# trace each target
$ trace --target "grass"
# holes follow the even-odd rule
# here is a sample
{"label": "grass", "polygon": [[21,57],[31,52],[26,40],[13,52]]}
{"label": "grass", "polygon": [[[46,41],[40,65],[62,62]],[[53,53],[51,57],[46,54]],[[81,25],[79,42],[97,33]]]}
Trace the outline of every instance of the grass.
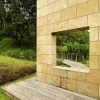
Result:
{"label": "grass", "polygon": [[16,44],[15,40],[14,40],[10,38],[6,38],[0,41],[0,55],[8,56],[11,57],[21,59],[25,59],[33,61],[37,60],[36,59],[36,48],[35,44],[33,44],[29,47],[23,47],[21,48],[15,45]]}
{"label": "grass", "polygon": [[7,66],[15,68],[18,66],[24,67],[25,66],[32,66],[36,64],[36,62],[29,61],[25,60],[18,59],[5,56],[0,56],[0,66],[4,67],[5,66],[6,67]]}
{"label": "grass", "polygon": [[0,100],[12,100],[2,92],[1,88],[4,86],[6,86],[14,83],[19,82],[28,78],[34,77],[36,74],[35,72],[34,74],[26,76],[27,77],[21,78],[12,82],[9,82],[3,85],[0,85]]}

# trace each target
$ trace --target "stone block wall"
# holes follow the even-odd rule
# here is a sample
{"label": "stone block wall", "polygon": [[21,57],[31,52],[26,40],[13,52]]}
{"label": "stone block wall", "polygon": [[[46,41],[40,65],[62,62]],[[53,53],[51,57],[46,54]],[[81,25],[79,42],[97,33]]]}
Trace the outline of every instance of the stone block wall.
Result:
{"label": "stone block wall", "polygon": [[[72,91],[86,95],[92,97],[96,98],[100,98],[100,0],[37,0],[37,80],[53,85],[61,87]],[[89,26],[90,32],[90,72],[88,73],[79,72],[75,71],[64,70],[59,68],[54,68],[56,65],[56,35],[52,35],[51,33],[56,32],[67,30],[77,29],[78,28],[86,27]]]}

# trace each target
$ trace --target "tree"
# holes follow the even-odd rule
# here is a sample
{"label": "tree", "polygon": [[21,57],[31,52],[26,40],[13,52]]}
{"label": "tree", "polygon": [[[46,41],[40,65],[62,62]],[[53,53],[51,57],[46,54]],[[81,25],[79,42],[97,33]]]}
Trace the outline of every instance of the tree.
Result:
{"label": "tree", "polygon": [[[36,0],[6,0],[6,3],[5,0],[2,0],[3,8],[5,7],[5,10],[8,6],[9,10],[6,11],[5,24],[5,30],[2,26],[3,31],[4,30],[3,34],[4,32],[4,36],[8,37],[12,37],[11,38],[16,40],[17,42],[17,46],[18,44],[21,48],[22,47],[24,46],[25,38],[27,37],[31,38],[32,36],[34,40],[36,37],[36,33],[35,35],[36,31]],[[0,33],[1,35],[1,31]],[[3,19],[3,16],[2,17]]]}

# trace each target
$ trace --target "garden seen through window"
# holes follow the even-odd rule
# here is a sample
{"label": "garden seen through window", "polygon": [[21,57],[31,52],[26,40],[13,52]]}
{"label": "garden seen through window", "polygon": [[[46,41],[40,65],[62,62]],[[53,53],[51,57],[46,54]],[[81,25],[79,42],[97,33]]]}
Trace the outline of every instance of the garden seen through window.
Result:
{"label": "garden seen through window", "polygon": [[57,61],[57,66],[68,67],[72,67],[64,63],[64,60],[66,60],[78,62],[88,67],[89,67],[89,31],[85,30],[86,31],[80,31],[74,32],[63,34],[58,34],[57,37],[56,51],[57,55],[57,59],[56,63]]}

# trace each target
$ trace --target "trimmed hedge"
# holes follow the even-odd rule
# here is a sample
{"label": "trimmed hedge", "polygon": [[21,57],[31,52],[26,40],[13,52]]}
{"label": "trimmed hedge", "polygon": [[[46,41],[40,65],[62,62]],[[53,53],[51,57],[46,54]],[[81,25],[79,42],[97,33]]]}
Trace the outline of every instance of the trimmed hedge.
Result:
{"label": "trimmed hedge", "polygon": [[36,65],[30,67],[29,66],[21,67],[20,67],[15,70],[13,68],[9,67],[0,67],[0,85],[11,81],[15,80],[19,78],[21,78],[36,72]]}

